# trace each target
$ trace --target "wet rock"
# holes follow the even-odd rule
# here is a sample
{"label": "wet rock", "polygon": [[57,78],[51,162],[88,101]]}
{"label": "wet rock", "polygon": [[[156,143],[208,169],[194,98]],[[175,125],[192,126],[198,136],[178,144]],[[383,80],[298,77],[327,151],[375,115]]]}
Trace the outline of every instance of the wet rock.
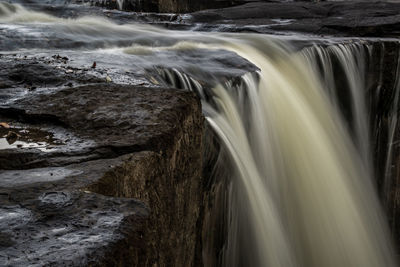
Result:
{"label": "wet rock", "polygon": [[7,135],[6,134],[6,139],[9,144],[11,144],[15,143],[15,140],[16,142],[19,136],[18,134],[12,131],[9,131]]}
{"label": "wet rock", "polygon": [[[58,86],[65,83],[65,78],[53,66],[40,63],[41,68],[51,71],[52,79],[47,82],[57,88],[21,93],[20,85],[5,88],[7,101],[0,103],[0,121],[8,121],[11,129],[0,128],[4,133],[11,130],[20,136],[18,145],[2,147],[0,139],[0,265],[5,266],[51,265],[92,266],[193,266],[195,259],[198,234],[197,228],[202,200],[201,191],[201,160],[203,119],[199,102],[193,93],[172,89],[139,87],[102,82],[95,84],[67,87]],[[24,58],[14,79],[20,83],[37,78],[29,64],[29,59]],[[75,76],[74,82],[86,83],[87,76]],[[1,77],[10,77],[6,71],[0,70]]]}
{"label": "wet rock", "polygon": [[87,0],[86,2],[105,7],[112,9],[117,9],[129,11],[144,12],[154,12],[169,13],[173,12],[176,13],[191,12],[204,9],[226,7],[247,2],[242,0],[177,0],[149,0],[145,1],[135,0],[126,0],[121,2],[110,0]]}
{"label": "wet rock", "polygon": [[400,3],[392,2],[341,1],[308,2],[304,1],[295,2],[283,1],[254,1],[239,6],[220,9],[208,10],[193,13],[189,21],[192,23],[205,23],[199,30],[210,29],[215,29],[221,25],[229,25],[229,31],[233,31],[240,32],[245,31],[263,33],[270,33],[282,31],[301,32],[323,35],[358,36],[389,36],[398,37],[400,30],[400,16],[397,11],[400,10]]}
{"label": "wet rock", "polygon": [[[372,61],[369,65],[369,80],[367,84],[368,100],[371,105],[370,115],[371,134],[374,147],[373,153],[374,153],[375,176],[377,179],[377,186],[380,198],[387,215],[392,234],[397,245],[397,251],[400,251],[400,203],[399,199],[400,191],[400,124],[396,121],[400,115],[396,96],[400,87],[398,80],[399,70],[400,42],[383,42],[374,44],[372,52]],[[369,88],[379,88],[378,92]],[[385,73],[379,80],[380,73]]]}
{"label": "wet rock", "polygon": [[[172,29],[181,30],[211,31],[226,32],[250,32],[272,34],[280,34],[286,32],[298,32],[319,35],[378,37],[397,37],[400,32],[400,16],[397,12],[400,8],[400,3],[392,1],[369,2],[365,1],[289,1],[277,0],[265,1],[249,0],[227,1],[213,1],[209,0],[199,1],[186,0],[172,1],[168,0],[144,1],[123,1],[122,9],[136,12],[131,14],[111,11],[101,14],[119,22],[138,21],[153,24]],[[91,3],[112,9],[119,9],[117,1],[87,0]],[[164,14],[156,13],[140,13],[143,12],[168,12]],[[190,13],[188,14],[172,14],[174,13]]]}
{"label": "wet rock", "polygon": [[0,99],[5,102],[12,98],[18,97],[18,95],[23,94],[27,91],[34,91],[38,89],[49,88],[55,89],[56,87],[61,86],[68,81],[72,81],[76,84],[83,84],[103,82],[103,80],[92,75],[73,70],[71,73],[66,73],[70,66],[64,64],[62,60],[55,59],[51,57],[47,58],[29,57],[18,55],[5,55],[0,58]]}
{"label": "wet rock", "polygon": [[[118,247],[118,243],[126,236],[127,227],[135,227],[126,222],[130,217],[139,220],[147,216],[149,210],[141,203],[133,200],[115,199],[111,200],[100,195],[75,192],[71,194],[68,205],[55,209],[53,205],[48,206],[40,204],[41,200],[34,197],[28,189],[27,193],[33,199],[24,198],[24,207],[18,204],[2,203],[0,229],[1,237],[0,262],[2,266],[43,265],[59,265],[78,266],[96,264],[109,250],[113,251]],[[130,229],[131,233],[140,229]]]}

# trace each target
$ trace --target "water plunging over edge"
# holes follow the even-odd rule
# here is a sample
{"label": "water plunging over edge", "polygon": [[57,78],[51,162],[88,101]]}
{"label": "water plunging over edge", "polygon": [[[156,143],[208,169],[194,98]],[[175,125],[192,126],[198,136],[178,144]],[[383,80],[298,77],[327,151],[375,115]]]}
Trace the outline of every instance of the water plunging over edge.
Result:
{"label": "water plunging over edge", "polygon": [[[260,68],[258,75],[247,75],[243,77],[244,88],[236,88],[231,84],[217,86],[207,93],[213,97],[205,100],[205,90],[194,80],[175,71],[188,89],[195,89],[203,99],[203,103],[208,122],[218,136],[233,162],[231,200],[228,240],[224,249],[223,265],[228,266],[248,265],[255,266],[351,267],[356,266],[375,267],[396,266],[384,218],[371,182],[369,169],[363,168],[368,160],[368,143],[361,137],[357,145],[361,153],[357,152],[337,111],[324,93],[322,86],[312,67],[304,59],[304,55],[295,54],[287,45],[270,37],[241,34],[235,36],[222,34],[206,38],[211,45],[192,44],[191,48],[224,49],[232,51],[253,63]],[[74,37],[80,34],[85,38],[104,39],[105,32],[111,37],[131,38],[132,34],[145,35],[149,39],[162,37],[166,39],[170,33],[164,30],[135,25],[115,25],[104,19],[86,18],[75,20],[60,19],[37,12],[18,10],[8,7],[0,11],[7,14],[4,21],[22,23],[46,23]],[[359,95],[362,81],[356,79],[362,71],[357,60],[350,61],[351,57],[362,51],[339,47],[332,50],[342,65],[352,92],[352,101],[361,101],[359,105],[355,105],[353,112],[358,119],[363,116],[363,105]],[[363,137],[364,121],[359,119],[356,124],[356,136]],[[204,39],[205,35],[187,33],[188,40]]]}
{"label": "water plunging over edge", "polygon": [[[253,63],[261,69],[258,75],[244,75],[242,88],[234,88],[231,83],[214,87],[212,101],[203,101],[207,121],[219,137],[235,167],[232,180],[233,188],[230,203],[240,204],[229,207],[228,240],[224,249],[223,266],[241,266],[247,263],[253,266],[372,266],[397,266],[386,225],[371,179],[372,171],[370,157],[367,116],[365,109],[364,86],[360,77],[364,75],[362,63],[363,50],[355,46],[345,46],[331,47],[328,51],[337,58],[344,70],[353,102],[354,129],[357,142],[353,145],[347,128],[341,118],[334,101],[329,100],[315,72],[315,55],[306,52],[294,54],[285,44],[262,38],[253,40],[226,42],[220,48],[231,50]],[[333,82],[333,74],[328,71],[334,67],[325,63],[325,76]],[[182,85],[187,83],[183,73],[178,76]]]}

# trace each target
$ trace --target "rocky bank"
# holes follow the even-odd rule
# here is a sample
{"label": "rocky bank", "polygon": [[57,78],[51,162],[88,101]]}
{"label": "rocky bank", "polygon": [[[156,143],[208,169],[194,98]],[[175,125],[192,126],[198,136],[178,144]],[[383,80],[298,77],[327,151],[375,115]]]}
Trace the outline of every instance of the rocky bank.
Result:
{"label": "rocky bank", "polygon": [[163,25],[169,28],[190,29],[203,31],[251,32],[273,34],[299,32],[318,35],[356,36],[383,37],[398,37],[400,33],[400,3],[395,1],[311,1],[255,0],[218,1],[204,0],[200,1],[184,0],[159,0],[147,1],[125,0],[120,7],[116,1],[91,0],[90,3],[112,9],[120,9],[139,13],[144,12],[177,13],[191,13],[184,16],[175,14],[168,16],[159,15],[147,22]]}
{"label": "rocky bank", "polygon": [[[18,72],[18,68],[2,69],[0,91],[3,100],[0,106],[0,121],[8,123],[0,127],[0,177],[0,266],[155,266],[194,266],[199,233],[198,229],[200,208],[202,203],[201,186],[203,118],[199,101],[192,93],[174,89],[116,85],[88,76],[84,79],[71,75],[66,86],[64,80],[58,80],[57,71],[64,74],[64,70],[52,70],[45,64],[38,63],[35,68],[25,66],[23,74]],[[23,83],[31,88],[28,93],[22,95],[18,89]],[[40,79],[43,84],[37,88],[32,88],[32,79]]]}

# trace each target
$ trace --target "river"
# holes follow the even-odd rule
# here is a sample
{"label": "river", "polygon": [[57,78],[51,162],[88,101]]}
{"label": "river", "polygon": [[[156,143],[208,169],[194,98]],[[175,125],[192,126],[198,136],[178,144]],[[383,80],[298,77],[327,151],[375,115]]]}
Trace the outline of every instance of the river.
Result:
{"label": "river", "polygon": [[[65,72],[85,70],[87,74],[119,84],[172,87],[194,91],[201,99],[207,122],[217,137],[229,163],[221,161],[216,163],[229,173],[227,220],[227,234],[219,266],[322,267],[368,267],[397,266],[387,224],[373,182],[374,175],[366,100],[363,92],[365,87],[364,59],[371,50],[372,46],[355,44],[339,45],[337,41],[299,35],[263,35],[244,33],[205,32],[168,30],[144,23],[143,17],[130,19],[121,11],[105,12],[100,8],[70,4],[65,7],[61,1],[50,6],[15,0],[21,4],[0,3],[0,52],[9,60],[14,55],[22,60],[28,58],[42,62],[54,56],[65,57],[69,67]],[[352,118],[350,127],[344,119],[340,107],[332,61],[338,62],[344,74],[343,78],[348,86]],[[29,88],[14,87],[18,94],[10,94],[3,90],[0,97],[7,105],[30,92]],[[36,90],[49,94],[61,88],[40,86]],[[315,38],[314,45],[305,47],[305,40],[311,44],[310,38]],[[52,62],[54,68],[64,68],[62,64]]]}

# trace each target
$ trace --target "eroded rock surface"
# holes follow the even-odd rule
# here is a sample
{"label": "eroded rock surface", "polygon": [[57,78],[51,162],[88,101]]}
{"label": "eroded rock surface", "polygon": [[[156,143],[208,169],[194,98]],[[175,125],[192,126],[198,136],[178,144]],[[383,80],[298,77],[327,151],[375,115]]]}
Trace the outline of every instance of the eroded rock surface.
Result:
{"label": "eroded rock surface", "polygon": [[[69,266],[155,266],[192,266],[195,260],[198,231],[199,208],[201,204],[201,141],[203,122],[200,104],[193,93],[172,89],[117,85],[89,75],[61,70],[64,75],[53,75],[54,68],[49,68],[49,77],[40,77],[47,72],[39,69],[37,73],[29,73],[29,67],[20,67],[0,71],[4,79],[0,91],[3,100],[0,106],[0,122],[7,122],[8,127],[1,127],[0,133],[0,266],[42,266],[46,265]],[[10,132],[14,133],[15,140],[7,136]],[[48,84],[36,84],[35,79]],[[16,65],[25,63],[13,61]],[[47,68],[39,63],[39,68]]]}
{"label": "eroded rock surface", "polygon": [[322,35],[359,36],[389,36],[398,37],[400,30],[400,3],[396,2],[386,2],[380,1],[376,2],[358,1],[298,1],[294,2],[286,1],[252,1],[243,5],[221,9],[207,10],[193,13],[190,21],[198,23],[204,23],[204,28],[210,28],[212,24],[221,29],[221,24],[226,26],[232,31],[244,31],[261,33],[286,32],[301,32]]}
{"label": "eroded rock surface", "polygon": [[[105,16],[119,23],[134,22],[153,24],[171,29],[203,31],[234,32],[248,32],[274,34],[283,34],[304,33],[316,35],[321,35],[377,37],[398,37],[400,32],[400,3],[396,1],[295,1],[275,0],[236,0],[232,1],[220,0],[204,0],[200,1],[184,0],[127,0],[123,1],[99,0],[55,0],[43,2],[38,0],[19,0],[12,2],[20,3],[29,8],[46,12],[59,17],[77,17],[88,15]],[[48,38],[51,46],[59,46],[61,43],[54,42],[52,38]],[[81,45],[86,42],[82,38],[81,43],[71,42],[71,45]],[[92,8],[89,4],[100,6],[101,8]],[[120,9],[132,12],[121,12],[117,10]],[[0,36],[0,40],[5,40],[4,36]],[[103,11],[103,7],[109,9]],[[17,45],[25,45],[23,42]],[[90,46],[90,42],[85,44]]]}
{"label": "eroded rock surface", "polygon": [[93,4],[113,9],[120,9],[129,11],[144,12],[155,12],[178,13],[191,12],[204,9],[211,8],[221,8],[239,4],[247,1],[241,0],[148,0],[144,1],[136,0],[125,0],[121,1],[105,0],[87,0],[84,2],[89,2]]}

